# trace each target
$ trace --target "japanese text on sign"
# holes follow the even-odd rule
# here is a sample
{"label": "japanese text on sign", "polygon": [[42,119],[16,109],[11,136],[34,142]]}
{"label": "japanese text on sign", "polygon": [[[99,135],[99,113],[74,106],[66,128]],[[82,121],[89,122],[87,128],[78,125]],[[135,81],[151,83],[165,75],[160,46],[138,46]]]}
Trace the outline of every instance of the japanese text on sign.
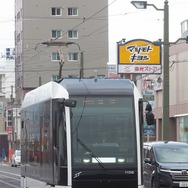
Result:
{"label": "japanese text on sign", "polygon": [[141,55],[144,53],[148,53],[148,52],[153,50],[151,46],[151,45],[139,47],[136,45],[132,45],[134,46],[128,46],[127,49],[129,51],[134,54],[130,56],[130,62],[133,63],[134,63],[135,60],[143,61],[150,60],[150,59],[149,55]]}

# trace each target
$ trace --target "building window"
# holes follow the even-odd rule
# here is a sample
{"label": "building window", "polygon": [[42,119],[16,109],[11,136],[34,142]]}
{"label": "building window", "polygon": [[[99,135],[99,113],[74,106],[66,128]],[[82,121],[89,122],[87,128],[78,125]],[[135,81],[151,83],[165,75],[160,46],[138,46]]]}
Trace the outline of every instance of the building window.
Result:
{"label": "building window", "polygon": [[68,53],[68,61],[78,61],[78,53]]}
{"label": "building window", "polygon": [[59,61],[60,59],[59,53],[55,52],[54,51],[51,55],[51,60],[54,61]]}
{"label": "building window", "polygon": [[54,7],[52,8],[51,9],[51,15],[56,16],[61,16],[62,12],[61,10],[63,9],[55,7]]}
{"label": "building window", "polygon": [[188,20],[186,20],[182,22],[181,25],[182,34],[188,30]]}
{"label": "building window", "polygon": [[78,16],[78,8],[73,7],[75,8],[72,7],[70,7],[72,8],[68,8],[68,16]]}
{"label": "building window", "polygon": [[68,33],[68,38],[71,39],[77,39],[78,37],[78,31],[76,30],[69,30]]}
{"label": "building window", "polygon": [[188,116],[182,116],[180,117],[179,118],[179,125],[180,129],[179,134],[179,140],[182,142],[188,142]]}
{"label": "building window", "polygon": [[51,78],[52,81],[57,81],[59,79],[58,75],[52,75]]}
{"label": "building window", "polygon": [[53,39],[57,38],[55,39],[60,38],[62,37],[62,31],[60,30],[52,30],[52,39]]}

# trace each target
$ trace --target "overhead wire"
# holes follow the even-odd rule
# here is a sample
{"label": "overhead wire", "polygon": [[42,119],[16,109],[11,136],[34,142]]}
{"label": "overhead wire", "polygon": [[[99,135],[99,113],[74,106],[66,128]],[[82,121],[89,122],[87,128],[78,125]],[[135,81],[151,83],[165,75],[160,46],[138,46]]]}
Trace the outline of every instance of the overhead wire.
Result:
{"label": "overhead wire", "polygon": [[[84,20],[84,22],[94,17],[95,15],[97,15],[98,13],[101,12],[102,10],[105,9],[105,7],[97,12],[95,14],[91,15],[90,17]],[[73,27],[73,29],[84,23],[82,22],[74,27]],[[96,32],[89,34],[89,37],[91,34],[94,34]],[[40,53],[36,54],[36,56],[33,56],[36,57]],[[118,0],[113,1],[112,3],[113,3]],[[28,51],[29,52],[29,50]],[[109,5],[108,6],[109,6]],[[40,52],[41,53],[41,52]],[[29,62],[29,61],[28,62]]]}

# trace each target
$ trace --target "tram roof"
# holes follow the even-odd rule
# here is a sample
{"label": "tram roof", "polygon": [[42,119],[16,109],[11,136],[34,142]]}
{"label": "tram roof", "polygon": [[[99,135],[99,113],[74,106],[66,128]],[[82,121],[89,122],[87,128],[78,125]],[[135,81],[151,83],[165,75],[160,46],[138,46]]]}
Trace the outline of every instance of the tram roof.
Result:
{"label": "tram roof", "polygon": [[63,79],[59,84],[63,86],[68,92],[71,95],[133,95],[134,86],[132,82],[130,80],[126,79]]}
{"label": "tram roof", "polygon": [[133,82],[127,79],[72,79],[68,78],[70,79],[64,79],[60,82],[59,83],[55,82],[52,81],[37,88],[27,93],[26,94],[23,102],[22,103],[22,108],[44,101],[55,98],[68,98],[68,95],[73,96],[82,96],[82,95],[86,96],[93,95],[98,96],[107,95],[111,96],[112,95],[133,95],[134,91],[134,86]]}

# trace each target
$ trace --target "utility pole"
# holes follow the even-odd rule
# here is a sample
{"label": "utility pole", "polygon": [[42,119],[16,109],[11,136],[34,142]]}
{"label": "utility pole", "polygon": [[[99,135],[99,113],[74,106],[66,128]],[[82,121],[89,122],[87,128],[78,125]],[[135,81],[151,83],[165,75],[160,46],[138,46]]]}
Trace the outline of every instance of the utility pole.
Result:
{"label": "utility pole", "polygon": [[77,43],[73,42],[65,42],[55,41],[52,41],[48,42],[42,42],[42,44],[49,46],[56,46],[58,47],[59,57],[60,55],[60,60],[59,65],[60,65],[59,69],[59,73],[58,78],[60,79],[62,76],[62,70],[64,63],[64,55],[61,49],[62,46],[66,46],[74,44],[78,46],[79,50],[79,56],[80,54],[79,60],[80,66],[79,75],[80,73],[80,78],[83,78],[84,74],[84,66],[83,53],[80,48],[80,47]]}
{"label": "utility pole", "polygon": [[164,31],[163,53],[163,112],[162,123],[163,129],[162,134],[163,140],[169,140],[169,132],[170,128],[169,121],[169,100],[170,96],[169,91],[169,11],[168,0],[165,0],[164,3],[164,8],[162,9],[157,8],[154,4],[148,4],[147,1],[133,1],[131,2],[136,8],[141,9],[146,9],[148,5],[153,7],[158,11],[163,11],[164,13]]}
{"label": "utility pole", "polygon": [[39,86],[41,86],[41,76],[39,76]]}
{"label": "utility pole", "polygon": [[60,58],[60,62],[59,63],[60,67],[59,68],[59,74],[58,78],[61,79],[62,75],[62,70],[64,63],[64,55],[62,51],[60,46],[58,46],[58,50]]}
{"label": "utility pole", "polygon": [[13,116],[13,106],[14,102],[13,97],[13,86],[11,86],[11,97],[10,98],[11,102],[10,100],[11,104],[11,118],[12,132],[12,148],[13,152],[15,148],[14,145],[14,139],[15,141],[14,134],[14,129]]}
{"label": "utility pole", "polygon": [[84,62],[83,51],[80,51],[80,78],[83,78],[84,76]]}
{"label": "utility pole", "polygon": [[163,118],[162,122],[163,128],[163,140],[169,140],[170,137],[169,134],[170,127],[169,122],[169,97],[170,99],[169,92],[169,11],[168,0],[165,0],[164,5],[164,37],[163,58]]}

